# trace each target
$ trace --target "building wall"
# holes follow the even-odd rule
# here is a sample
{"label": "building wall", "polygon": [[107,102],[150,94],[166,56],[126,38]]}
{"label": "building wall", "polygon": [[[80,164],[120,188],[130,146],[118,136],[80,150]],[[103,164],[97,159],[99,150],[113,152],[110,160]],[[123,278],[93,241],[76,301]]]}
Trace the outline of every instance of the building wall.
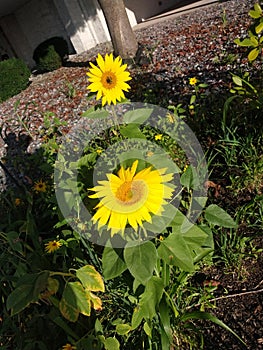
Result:
{"label": "building wall", "polygon": [[[70,53],[80,53],[93,47],[100,43],[110,41],[110,36],[104,16],[97,0],[28,0],[11,14],[0,18],[0,24],[3,34],[0,38],[0,45],[1,51],[7,51],[12,54],[23,59],[31,68],[35,65],[33,58],[33,54],[35,49],[39,44],[48,39],[56,36],[63,37],[68,43]],[[133,9],[128,8],[127,13],[132,26],[136,25],[137,23]],[[7,40],[1,39],[5,37]]]}

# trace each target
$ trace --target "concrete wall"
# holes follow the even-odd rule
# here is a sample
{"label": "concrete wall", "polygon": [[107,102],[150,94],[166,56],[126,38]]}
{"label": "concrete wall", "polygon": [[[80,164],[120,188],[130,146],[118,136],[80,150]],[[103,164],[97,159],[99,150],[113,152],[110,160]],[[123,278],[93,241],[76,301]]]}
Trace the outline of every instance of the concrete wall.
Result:
{"label": "concrete wall", "polygon": [[[104,16],[97,0],[28,0],[10,14],[0,18],[0,33],[3,32],[0,36],[0,53],[5,51],[23,59],[30,67],[34,67],[33,53],[35,49],[39,44],[48,39],[56,36],[63,37],[68,43],[70,53],[80,53],[93,47],[100,43],[110,41],[110,36]],[[137,24],[136,18],[134,8],[127,8],[127,13],[132,26]],[[131,3],[136,2],[139,9],[139,1],[132,0]],[[11,0],[0,0],[1,1],[13,1]]]}

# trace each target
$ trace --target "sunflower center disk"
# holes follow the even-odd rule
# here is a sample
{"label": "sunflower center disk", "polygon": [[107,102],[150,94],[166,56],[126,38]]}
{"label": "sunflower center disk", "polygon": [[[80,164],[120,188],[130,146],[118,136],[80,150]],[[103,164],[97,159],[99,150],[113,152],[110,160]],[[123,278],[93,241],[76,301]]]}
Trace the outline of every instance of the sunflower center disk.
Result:
{"label": "sunflower center disk", "polygon": [[108,71],[103,73],[101,78],[101,82],[104,88],[109,89],[111,89],[115,87],[116,85],[116,75],[110,71]]}
{"label": "sunflower center disk", "polygon": [[125,181],[117,190],[115,195],[117,199],[118,199],[125,205],[132,205],[141,201],[142,200],[146,200],[147,194],[147,189],[145,183],[141,181]]}

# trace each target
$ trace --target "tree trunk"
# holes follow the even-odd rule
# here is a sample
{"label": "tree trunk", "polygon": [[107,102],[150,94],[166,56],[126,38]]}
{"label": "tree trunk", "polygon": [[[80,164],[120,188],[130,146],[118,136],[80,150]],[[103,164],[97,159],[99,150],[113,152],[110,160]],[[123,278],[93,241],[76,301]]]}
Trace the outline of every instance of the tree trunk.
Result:
{"label": "tree trunk", "polygon": [[132,29],[128,18],[123,0],[98,0],[104,14],[108,27],[110,34],[115,55],[119,55],[122,59],[127,59],[135,57],[138,47],[138,45],[135,34]]}

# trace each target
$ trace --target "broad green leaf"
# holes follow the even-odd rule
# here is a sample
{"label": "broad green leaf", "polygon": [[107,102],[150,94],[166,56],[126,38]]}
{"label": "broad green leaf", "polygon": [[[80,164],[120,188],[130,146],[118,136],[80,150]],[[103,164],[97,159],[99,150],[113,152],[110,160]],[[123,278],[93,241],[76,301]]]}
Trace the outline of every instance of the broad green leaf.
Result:
{"label": "broad green leaf", "polygon": [[237,85],[240,86],[242,86],[242,79],[239,77],[235,75],[235,76],[232,77],[233,82]]}
{"label": "broad green leaf", "polygon": [[116,328],[116,332],[120,335],[125,335],[129,333],[132,329],[131,325],[127,324],[117,324]]}
{"label": "broad green leaf", "polygon": [[46,287],[48,291],[52,294],[56,294],[59,288],[59,281],[56,279],[49,277],[47,281],[47,287]]}
{"label": "broad green leaf", "polygon": [[154,276],[147,282],[144,292],[141,294],[139,303],[134,310],[132,317],[132,329],[134,330],[139,326],[143,319],[148,320],[152,320],[156,313],[156,307],[158,306],[163,294],[164,286],[161,278]]}
{"label": "broad green leaf", "polygon": [[100,291],[104,292],[105,289],[102,277],[95,269],[92,265],[87,265],[77,270],[76,271],[76,275],[79,280],[80,280],[84,287],[85,288],[91,291]]}
{"label": "broad green leaf", "polygon": [[62,295],[62,297],[59,304],[59,309],[64,318],[72,322],[76,322],[78,318],[79,314],[79,310],[78,308],[76,299],[75,294],[69,283],[66,285]]}
{"label": "broad green leaf", "polygon": [[174,232],[168,236],[169,237],[162,241],[158,249],[159,257],[163,259],[166,263],[170,265],[177,266],[185,271],[194,271],[193,254],[188,246],[185,241],[183,237],[182,233]]}
{"label": "broad green leaf", "polygon": [[196,225],[192,225],[190,229],[182,234],[184,240],[189,247],[189,248],[193,250],[197,249],[203,245],[207,238],[207,233],[205,232],[200,228]]}
{"label": "broad green leaf", "polygon": [[260,24],[256,26],[255,30],[258,35],[263,29],[263,22],[260,23]]}
{"label": "broad green leaf", "polygon": [[249,14],[252,18],[256,19],[261,17],[261,13],[256,10],[251,10],[250,9]]}
{"label": "broad green leaf", "polygon": [[110,337],[105,339],[104,344],[106,350],[118,350],[120,349],[120,345],[118,341],[115,337]]}
{"label": "broad green leaf", "polygon": [[120,127],[120,132],[122,136],[130,138],[146,139],[145,135],[142,133],[138,126],[138,124],[130,123],[130,124],[123,126]]}
{"label": "broad green leaf", "polygon": [[178,210],[173,205],[169,204],[165,205],[164,206],[164,210],[161,216],[155,215],[152,217],[152,221],[151,223],[145,222],[144,225],[145,229],[150,232],[156,233],[160,233],[162,232],[170,225],[174,218]]}
{"label": "broad green leaf", "polygon": [[148,280],[152,277],[153,272],[157,259],[157,254],[155,246],[152,242],[148,241],[147,242],[139,245],[138,244],[134,245],[133,243],[128,243],[124,250],[124,259],[128,269],[135,279],[136,279],[144,285],[145,285]]}
{"label": "broad green leaf", "polygon": [[87,165],[92,164],[96,161],[97,155],[97,153],[95,152],[88,154],[81,157],[77,163],[77,167],[79,168],[85,166],[89,166]]}
{"label": "broad green leaf", "polygon": [[240,41],[240,39],[235,39],[234,41],[237,45],[246,47],[253,46],[254,46],[254,42],[253,42],[248,38],[243,39],[245,40]]}
{"label": "broad green leaf", "polygon": [[258,48],[254,48],[248,55],[248,60],[251,62],[255,60],[258,56],[259,54],[259,50]]}
{"label": "broad green leaf", "polygon": [[260,5],[258,4],[260,3],[255,3],[254,6],[254,10],[261,14],[262,14],[262,9]]}
{"label": "broad green leaf", "polygon": [[[79,312],[82,314],[86,316],[90,316],[91,309],[90,300],[90,295],[83,287],[81,283],[77,282],[70,282],[67,284],[67,288],[71,288],[74,294],[75,301]],[[65,295],[63,293],[63,295],[65,299]]]}
{"label": "broad green leaf", "polygon": [[237,225],[230,215],[221,208],[215,204],[212,204],[206,208],[205,213],[205,217],[207,221],[213,225],[216,225],[229,228],[235,228]]}
{"label": "broad green leaf", "polygon": [[6,234],[6,239],[8,242],[11,248],[15,251],[20,252],[18,253],[23,253],[23,247],[19,238],[19,233],[15,231],[11,231]]}
{"label": "broad green leaf", "polygon": [[14,291],[8,296],[7,301],[7,309],[11,309],[11,315],[14,315],[20,312],[30,304],[36,302],[40,298],[40,294],[46,289],[48,281],[49,273],[48,271],[43,271],[36,274],[29,274],[25,275],[20,278]]}
{"label": "broad green leaf", "polygon": [[126,112],[123,117],[124,124],[125,123],[131,123],[138,124],[142,124],[149,118],[153,111],[153,109],[151,108],[139,108],[141,109],[137,109],[130,111]]}
{"label": "broad green leaf", "polygon": [[116,250],[110,247],[105,247],[103,252],[102,259],[103,277],[104,275],[105,280],[108,280],[116,277],[122,274],[127,268],[126,264],[123,259],[119,256],[118,252],[120,252],[120,250]]}
{"label": "broad green leaf", "polygon": [[83,113],[82,112],[82,117],[87,117],[91,119],[98,119],[107,118],[109,115],[108,111],[107,111],[104,109],[99,109],[95,111],[89,110]]}
{"label": "broad green leaf", "polygon": [[198,189],[198,188],[200,185],[200,180],[197,172],[195,168],[194,168],[190,165],[183,174],[182,174],[180,179],[182,186],[186,187],[188,190],[193,189]]}

